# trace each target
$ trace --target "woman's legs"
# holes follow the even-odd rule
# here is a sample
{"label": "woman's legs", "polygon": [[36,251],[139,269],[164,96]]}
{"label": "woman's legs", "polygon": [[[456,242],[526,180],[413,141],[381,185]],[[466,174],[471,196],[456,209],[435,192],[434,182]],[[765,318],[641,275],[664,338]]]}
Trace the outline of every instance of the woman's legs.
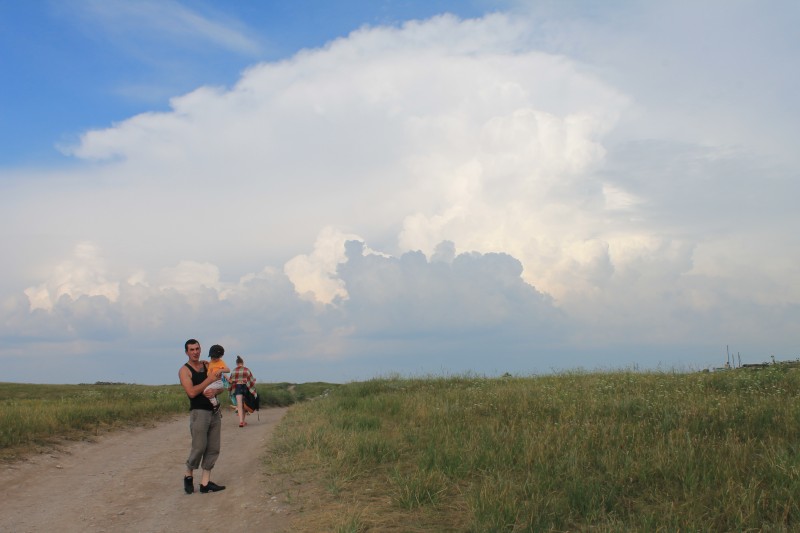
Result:
{"label": "woman's legs", "polygon": [[244,424],[245,417],[245,413],[243,395],[239,394],[236,396],[237,406],[237,411],[239,416],[240,426]]}

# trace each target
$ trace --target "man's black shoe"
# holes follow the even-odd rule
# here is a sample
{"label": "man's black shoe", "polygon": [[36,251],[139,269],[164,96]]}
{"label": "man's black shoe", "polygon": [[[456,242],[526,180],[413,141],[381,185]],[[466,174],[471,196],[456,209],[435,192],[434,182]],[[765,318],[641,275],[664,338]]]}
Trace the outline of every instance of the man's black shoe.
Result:
{"label": "man's black shoe", "polygon": [[225,486],[218,485],[211,481],[209,481],[207,485],[200,485],[200,492],[203,493],[214,492],[224,490]]}
{"label": "man's black shoe", "polygon": [[187,494],[191,494],[194,492],[193,481],[193,477],[191,476],[185,476],[184,479],[184,489]]}

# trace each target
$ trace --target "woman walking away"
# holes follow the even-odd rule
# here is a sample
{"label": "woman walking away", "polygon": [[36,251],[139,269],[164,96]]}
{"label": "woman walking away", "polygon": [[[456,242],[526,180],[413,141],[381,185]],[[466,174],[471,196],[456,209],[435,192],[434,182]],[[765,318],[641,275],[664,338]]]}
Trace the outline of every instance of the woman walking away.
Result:
{"label": "woman walking away", "polygon": [[256,397],[257,393],[255,387],[256,380],[251,372],[244,364],[242,357],[237,355],[236,360],[236,366],[232,372],[229,379],[230,383],[230,390],[235,394],[238,415],[240,420],[239,427],[244,427],[248,424],[245,421],[245,414],[246,408],[244,400],[244,396],[249,393]]}

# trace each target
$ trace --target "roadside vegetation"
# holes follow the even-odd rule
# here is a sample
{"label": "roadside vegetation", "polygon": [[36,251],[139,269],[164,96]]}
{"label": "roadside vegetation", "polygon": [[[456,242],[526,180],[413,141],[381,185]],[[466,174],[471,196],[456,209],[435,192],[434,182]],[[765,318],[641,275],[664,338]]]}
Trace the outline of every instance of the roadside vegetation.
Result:
{"label": "roadside vegetation", "polygon": [[[88,385],[49,385],[10,383],[0,383],[0,461],[14,460],[57,445],[67,440],[80,440],[90,438],[106,431],[128,426],[149,424],[188,410],[188,402],[181,385],[152,386],[112,383],[99,383]],[[335,385],[315,383],[294,385],[288,383],[268,384],[257,384],[262,407],[287,406],[311,396],[316,396]],[[223,404],[228,394],[223,393]]]}
{"label": "roadside vegetation", "polygon": [[[323,383],[258,385],[263,407],[293,405],[277,428],[264,464],[275,485],[294,510],[292,531],[381,532],[666,531],[797,531],[800,524],[800,369],[774,365],[759,369],[739,369],[710,373],[574,372],[548,376],[488,378],[473,376],[377,379],[343,385]],[[151,423],[187,411],[187,400],[179,385],[151,386],[105,383],[89,385],[39,385],[0,383],[0,460],[13,460],[71,439],[87,439],[114,428]]]}
{"label": "roadside vegetation", "polygon": [[742,369],[710,373],[575,372],[549,376],[488,379],[470,376],[414,379],[386,378],[340,386],[324,397],[292,407],[278,428],[265,464],[273,477],[282,481],[284,496],[298,510],[291,531],[381,532],[700,531],[797,531],[800,527],[800,371],[782,366],[755,370]]}

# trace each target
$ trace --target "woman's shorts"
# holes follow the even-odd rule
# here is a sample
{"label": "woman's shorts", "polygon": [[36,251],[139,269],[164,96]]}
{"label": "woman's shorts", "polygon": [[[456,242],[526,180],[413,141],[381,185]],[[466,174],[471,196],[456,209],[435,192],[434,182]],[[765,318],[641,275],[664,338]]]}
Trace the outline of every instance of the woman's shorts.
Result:
{"label": "woman's shorts", "polygon": [[244,395],[247,393],[248,389],[246,385],[242,384],[237,384],[235,388],[234,394],[237,395]]}

